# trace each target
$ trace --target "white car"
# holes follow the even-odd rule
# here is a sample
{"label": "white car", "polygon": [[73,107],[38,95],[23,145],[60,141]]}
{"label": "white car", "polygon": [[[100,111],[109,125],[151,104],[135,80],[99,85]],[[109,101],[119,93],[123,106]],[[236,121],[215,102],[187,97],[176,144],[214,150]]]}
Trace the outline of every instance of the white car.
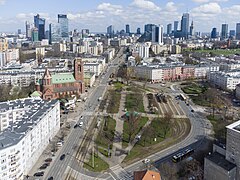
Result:
{"label": "white car", "polygon": [[80,122],[79,125],[79,127],[82,127],[83,126],[83,122]]}
{"label": "white car", "polygon": [[150,159],[145,159],[142,161],[144,164],[148,164],[150,161]]}
{"label": "white car", "polygon": [[83,116],[80,116],[81,121],[83,118]]}

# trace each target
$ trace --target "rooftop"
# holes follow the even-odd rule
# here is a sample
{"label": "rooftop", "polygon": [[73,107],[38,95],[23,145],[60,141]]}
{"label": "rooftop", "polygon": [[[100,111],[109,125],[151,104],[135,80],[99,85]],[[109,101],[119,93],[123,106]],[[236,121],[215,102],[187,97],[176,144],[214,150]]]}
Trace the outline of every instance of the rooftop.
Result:
{"label": "rooftop", "polygon": [[32,130],[34,126],[38,124],[42,117],[44,117],[48,112],[50,110],[58,103],[58,100],[46,101],[39,98],[28,98],[24,99],[19,99],[11,101],[3,102],[0,103],[0,114],[8,111],[12,111],[16,110],[17,111],[21,109],[22,110],[26,112],[22,115],[22,116],[15,120],[15,122],[10,122],[10,125],[6,129],[1,132],[0,133],[0,150],[16,144],[30,131]]}
{"label": "rooftop", "polygon": [[226,127],[227,129],[231,129],[239,132],[240,134],[240,120],[231,124]]}
{"label": "rooftop", "polygon": [[216,152],[215,152],[210,155],[206,157],[209,160],[222,168],[227,171],[229,171],[236,167],[236,165],[232,163],[225,159],[225,156],[222,155]]}

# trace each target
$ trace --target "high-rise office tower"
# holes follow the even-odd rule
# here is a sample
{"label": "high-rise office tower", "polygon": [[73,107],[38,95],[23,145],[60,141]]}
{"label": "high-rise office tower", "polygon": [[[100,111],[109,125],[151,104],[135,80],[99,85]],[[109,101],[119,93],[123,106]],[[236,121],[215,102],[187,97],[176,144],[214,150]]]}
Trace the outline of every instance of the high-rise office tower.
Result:
{"label": "high-rise office tower", "polygon": [[221,37],[221,39],[225,39],[228,38],[228,24],[222,24]]}
{"label": "high-rise office tower", "polygon": [[178,28],[178,24],[179,22],[178,21],[174,21],[174,32],[177,32]]}
{"label": "high-rise office tower", "polygon": [[141,34],[141,29],[139,28],[137,28],[137,34]]}
{"label": "high-rise office tower", "polygon": [[89,29],[82,29],[81,34],[82,32],[82,37],[84,38],[88,37],[90,33]]}
{"label": "high-rise office tower", "polygon": [[17,33],[18,31],[18,35],[22,33],[21,30],[22,29],[18,29]]}
{"label": "high-rise office tower", "polygon": [[193,20],[190,27],[190,34],[189,32],[190,36],[192,36],[194,35],[194,29]]}
{"label": "high-rise office tower", "polygon": [[107,35],[111,37],[115,36],[114,35],[114,27],[111,25],[107,27]]}
{"label": "high-rise office tower", "polygon": [[39,33],[37,28],[35,26],[33,29],[32,27],[31,34],[31,38],[33,42],[38,41],[39,41]]}
{"label": "high-rise office tower", "polygon": [[60,42],[62,38],[61,28],[60,23],[52,23],[50,24],[49,25],[49,42],[50,44],[58,42]]}
{"label": "high-rise office tower", "polygon": [[188,38],[189,30],[189,13],[184,13],[182,17],[181,24],[181,29],[182,37],[186,38],[187,39]]}
{"label": "high-rise office tower", "polygon": [[152,30],[155,25],[153,24],[146,24],[144,28],[144,32],[146,33],[147,32],[152,32]]}
{"label": "high-rise office tower", "polygon": [[211,32],[211,38],[217,38],[217,28],[213,28]]}
{"label": "high-rise office tower", "polygon": [[130,34],[130,25],[128,23],[126,26],[126,33],[129,34]]}
{"label": "high-rise office tower", "polygon": [[172,33],[172,24],[168,24],[167,27],[167,35],[173,34]]}
{"label": "high-rise office tower", "polygon": [[235,30],[230,30],[229,32],[229,36],[230,38],[234,38],[236,34]]}
{"label": "high-rise office tower", "polygon": [[236,26],[236,39],[239,40],[240,40],[240,23],[237,23]]}
{"label": "high-rise office tower", "polygon": [[163,26],[159,25],[155,25],[152,27],[152,31],[151,33],[152,37],[151,41],[154,42],[159,43],[157,44],[163,45]]}
{"label": "high-rise office tower", "polygon": [[34,15],[34,25],[36,29],[37,27],[38,31],[38,37],[39,41],[40,41],[45,38],[45,19],[41,18],[40,17],[38,13],[35,17]]}
{"label": "high-rise office tower", "polygon": [[25,22],[26,32],[26,38],[30,39],[31,37],[31,26],[29,22],[27,21]]}
{"label": "high-rise office tower", "polygon": [[64,38],[68,38],[69,36],[69,35],[68,20],[67,15],[62,14],[58,14],[58,22],[60,26],[61,33],[61,37]]}

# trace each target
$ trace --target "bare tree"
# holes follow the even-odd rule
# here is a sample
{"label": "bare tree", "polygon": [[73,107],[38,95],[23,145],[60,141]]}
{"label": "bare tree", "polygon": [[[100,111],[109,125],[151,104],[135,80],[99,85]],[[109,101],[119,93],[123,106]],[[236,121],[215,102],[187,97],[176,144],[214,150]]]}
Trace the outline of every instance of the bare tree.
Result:
{"label": "bare tree", "polygon": [[127,117],[128,128],[127,129],[128,138],[128,142],[130,142],[132,138],[132,137],[136,131],[137,129],[140,118],[140,116],[134,112],[129,112],[129,117]]}
{"label": "bare tree", "polygon": [[171,123],[172,117],[173,119],[173,114],[172,113],[168,111],[168,113],[167,111],[164,115],[160,120],[162,124],[163,132],[163,137],[165,138],[167,134],[170,129]]}
{"label": "bare tree", "polygon": [[138,56],[136,57],[135,58],[136,64],[140,64],[141,60],[141,58],[142,57]]}

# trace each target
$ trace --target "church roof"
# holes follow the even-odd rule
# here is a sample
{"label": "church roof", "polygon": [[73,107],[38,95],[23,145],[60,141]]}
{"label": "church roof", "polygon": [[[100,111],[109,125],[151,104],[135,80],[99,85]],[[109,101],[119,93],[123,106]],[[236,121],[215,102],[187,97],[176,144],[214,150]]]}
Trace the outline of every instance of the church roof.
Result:
{"label": "church roof", "polygon": [[53,74],[52,77],[52,84],[56,84],[71,83],[76,82],[76,81],[72,73],[56,73],[58,74]]}
{"label": "church roof", "polygon": [[34,97],[41,97],[41,93],[37,91],[35,91],[29,96]]}

